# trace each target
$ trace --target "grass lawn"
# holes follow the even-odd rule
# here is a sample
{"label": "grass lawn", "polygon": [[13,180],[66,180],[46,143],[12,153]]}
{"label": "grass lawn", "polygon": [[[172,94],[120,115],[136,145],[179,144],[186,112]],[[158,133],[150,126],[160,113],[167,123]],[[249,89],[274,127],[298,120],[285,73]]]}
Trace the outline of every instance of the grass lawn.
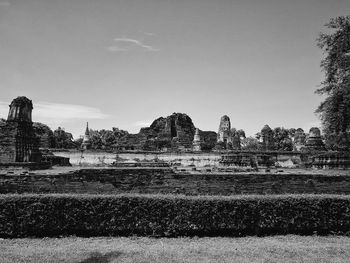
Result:
{"label": "grass lawn", "polygon": [[159,238],[133,237],[129,238],[123,237],[113,237],[81,238],[77,237],[32,239],[0,239],[0,263],[7,263],[22,262],[29,263],[54,262],[81,263],[136,262],[153,262],[157,263],[176,262],[277,262],[333,262],[350,262],[350,237],[331,236],[327,237],[313,236],[299,236],[290,235],[286,236],[231,238]]}

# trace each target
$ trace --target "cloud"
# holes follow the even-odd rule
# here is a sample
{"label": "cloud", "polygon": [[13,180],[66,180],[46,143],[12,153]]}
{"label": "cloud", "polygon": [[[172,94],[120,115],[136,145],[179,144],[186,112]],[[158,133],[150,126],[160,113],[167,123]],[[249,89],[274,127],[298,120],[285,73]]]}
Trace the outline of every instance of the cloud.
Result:
{"label": "cloud", "polygon": [[1,2],[0,0],[0,7],[6,7],[11,5],[11,3],[9,2]]}
{"label": "cloud", "polygon": [[153,120],[140,120],[142,121],[138,121],[132,124],[134,125],[131,126],[138,127],[148,127],[152,124]]}
{"label": "cloud", "polygon": [[[39,102],[34,104],[34,108],[32,114],[34,122],[35,121],[43,122],[49,124],[56,124],[74,121],[79,119],[83,120],[96,119],[105,119],[110,117],[110,115],[104,114],[100,109],[92,107],[81,105],[67,104],[63,104],[47,102]],[[7,118],[9,108],[8,103],[0,102],[0,117]]]}
{"label": "cloud", "polygon": [[121,38],[116,38],[114,39],[115,45],[114,45],[107,47],[108,50],[112,52],[126,52],[130,50],[140,50],[153,52],[155,51],[159,51],[159,49],[157,49],[150,45],[145,44],[144,42],[139,40],[130,38],[123,37]]}

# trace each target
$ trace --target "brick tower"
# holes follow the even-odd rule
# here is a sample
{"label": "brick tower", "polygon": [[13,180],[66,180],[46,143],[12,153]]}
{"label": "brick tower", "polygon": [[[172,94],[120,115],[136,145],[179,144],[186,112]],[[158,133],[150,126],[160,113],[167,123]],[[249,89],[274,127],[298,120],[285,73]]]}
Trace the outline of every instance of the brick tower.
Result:
{"label": "brick tower", "polygon": [[39,139],[35,135],[32,120],[32,112],[33,106],[32,101],[25,97],[18,97],[13,100],[9,106],[9,112],[7,121],[0,126],[0,163],[25,162],[41,162],[41,154],[39,150]]}

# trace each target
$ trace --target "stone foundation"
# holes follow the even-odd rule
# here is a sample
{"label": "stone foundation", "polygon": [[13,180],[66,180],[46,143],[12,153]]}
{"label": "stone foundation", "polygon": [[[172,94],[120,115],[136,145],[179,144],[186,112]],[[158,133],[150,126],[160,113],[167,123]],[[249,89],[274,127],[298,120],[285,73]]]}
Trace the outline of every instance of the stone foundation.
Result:
{"label": "stone foundation", "polygon": [[142,193],[155,194],[159,193],[168,194],[207,195],[263,194],[308,193],[345,194],[350,194],[350,176],[344,175],[303,174],[255,173],[218,174],[212,173],[200,173],[196,174],[176,173],[168,168],[116,168],[112,169],[81,169],[76,171],[66,172],[59,174],[40,174],[30,173],[19,175],[0,174],[0,194],[13,193],[79,193],[98,194]]}
{"label": "stone foundation", "polygon": [[327,152],[312,157],[312,166],[313,168],[322,169],[349,169],[350,167],[350,153],[335,152],[331,152],[327,153]]}

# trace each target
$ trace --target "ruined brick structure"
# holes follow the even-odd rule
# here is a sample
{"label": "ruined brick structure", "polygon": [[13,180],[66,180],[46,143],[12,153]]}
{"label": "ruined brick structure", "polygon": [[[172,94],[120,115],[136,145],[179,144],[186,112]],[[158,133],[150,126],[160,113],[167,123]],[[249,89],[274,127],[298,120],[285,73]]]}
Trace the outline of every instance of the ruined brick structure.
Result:
{"label": "ruined brick structure", "polygon": [[230,142],[232,142],[231,130],[231,126],[230,119],[227,115],[225,115],[221,117],[219,127],[217,138],[217,142],[223,142],[226,144]]}
{"label": "ruined brick structure", "polygon": [[321,151],[322,151],[326,150],[323,141],[322,141],[320,129],[316,127],[312,127],[309,132],[309,135],[306,141],[305,146],[306,149]]}
{"label": "ruined brick structure", "polygon": [[32,101],[25,97],[18,97],[13,100],[9,107],[10,107],[7,121],[1,124],[0,129],[0,163],[25,162],[40,162],[41,158],[41,155],[39,151],[39,139],[35,135],[32,120],[32,110],[33,108]]}
{"label": "ruined brick structure", "polygon": [[267,125],[265,125],[262,129],[261,131],[262,141],[263,150],[274,150],[274,143],[273,132],[271,128]]}
{"label": "ruined brick structure", "polygon": [[244,131],[242,130],[237,131],[236,128],[231,128],[231,124],[230,119],[227,115],[225,115],[221,117],[217,136],[217,140],[216,149],[219,150],[223,147],[228,150],[241,150],[241,140],[240,136],[242,131],[244,134]]}
{"label": "ruined brick structure", "polygon": [[146,150],[171,149],[176,150],[191,149],[194,136],[195,132],[195,128],[193,123],[191,119],[188,115],[181,113],[175,113],[165,118],[161,117],[155,120],[150,126],[146,128],[142,128],[137,136],[137,145],[134,145],[136,149],[140,148]]}
{"label": "ruined brick structure", "polygon": [[178,149],[182,147],[184,148],[188,148],[190,149],[192,145],[192,141],[194,136],[195,130],[194,126],[190,117],[185,114],[174,113],[169,117],[166,118],[166,123],[164,131],[164,133],[171,136],[172,140],[172,148]]}

